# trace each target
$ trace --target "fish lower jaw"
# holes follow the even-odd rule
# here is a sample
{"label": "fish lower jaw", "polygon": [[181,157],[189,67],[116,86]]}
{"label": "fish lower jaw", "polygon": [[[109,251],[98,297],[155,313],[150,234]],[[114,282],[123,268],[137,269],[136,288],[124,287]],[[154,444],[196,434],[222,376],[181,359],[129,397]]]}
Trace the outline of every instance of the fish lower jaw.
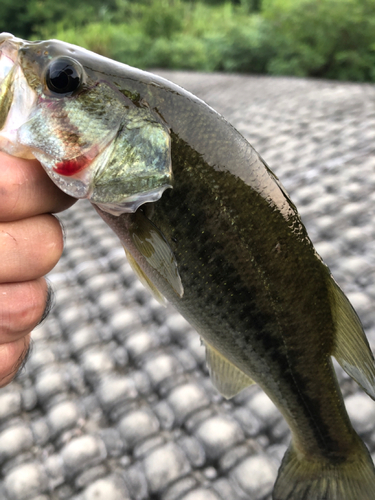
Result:
{"label": "fish lower jaw", "polygon": [[47,166],[45,161],[38,156],[38,159],[51,179],[62,191],[71,196],[78,199],[84,199],[90,197],[90,184],[82,180],[70,177],[65,177],[58,174],[51,168]]}

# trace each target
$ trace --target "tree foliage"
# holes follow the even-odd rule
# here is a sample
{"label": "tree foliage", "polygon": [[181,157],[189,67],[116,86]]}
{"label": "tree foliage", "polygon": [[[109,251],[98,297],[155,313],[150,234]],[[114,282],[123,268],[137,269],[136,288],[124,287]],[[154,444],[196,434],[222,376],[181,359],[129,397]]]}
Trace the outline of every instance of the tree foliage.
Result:
{"label": "tree foliage", "polygon": [[273,26],[278,46],[277,54],[270,61],[268,68],[271,73],[282,74],[293,74],[301,76],[314,76],[347,80],[375,80],[375,0],[264,0],[264,17]]}
{"label": "tree foliage", "polygon": [[57,38],[86,47],[102,54],[139,67],[165,67],[169,68],[281,74],[363,81],[375,81],[375,0],[231,0],[97,0],[67,0],[60,2],[53,0],[3,0],[0,4],[1,31],[7,31],[26,39]]}

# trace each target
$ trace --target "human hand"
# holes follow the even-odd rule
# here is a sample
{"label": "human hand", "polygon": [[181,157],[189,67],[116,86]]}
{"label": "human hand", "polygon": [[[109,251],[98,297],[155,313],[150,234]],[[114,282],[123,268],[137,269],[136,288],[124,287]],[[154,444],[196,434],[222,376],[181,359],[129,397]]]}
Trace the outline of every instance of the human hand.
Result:
{"label": "human hand", "polygon": [[30,333],[41,320],[48,305],[50,293],[44,276],[55,266],[61,256],[63,248],[63,233],[59,221],[50,214],[64,210],[77,201],[65,194],[54,185],[37,161],[16,158],[0,152],[0,387],[6,385],[13,379],[27,354],[30,343]]}

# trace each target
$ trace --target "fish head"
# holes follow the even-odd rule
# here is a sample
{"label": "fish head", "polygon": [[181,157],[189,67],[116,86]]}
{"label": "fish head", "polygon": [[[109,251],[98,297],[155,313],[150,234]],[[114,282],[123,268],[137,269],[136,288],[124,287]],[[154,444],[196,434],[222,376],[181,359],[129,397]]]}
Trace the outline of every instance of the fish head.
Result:
{"label": "fish head", "polygon": [[172,187],[171,144],[169,129],[160,116],[144,102],[134,101],[111,78],[111,61],[79,47],[55,40],[30,42],[19,39],[9,34],[1,34],[0,39],[0,149],[15,156],[38,159],[52,180],[66,193],[77,198],[87,198],[104,210],[116,215],[125,212],[134,212],[141,204],[159,199],[165,189]]}

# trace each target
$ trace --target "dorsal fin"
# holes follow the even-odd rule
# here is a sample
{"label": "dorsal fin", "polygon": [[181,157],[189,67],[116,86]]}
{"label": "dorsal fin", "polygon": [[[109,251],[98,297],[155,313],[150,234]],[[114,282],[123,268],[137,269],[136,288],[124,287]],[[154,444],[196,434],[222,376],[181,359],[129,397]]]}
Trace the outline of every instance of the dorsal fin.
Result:
{"label": "dorsal fin", "polygon": [[329,284],[329,290],[331,298],[333,318],[336,326],[335,344],[332,354],[345,371],[360,385],[371,398],[375,400],[375,364],[373,355],[370,348],[362,326],[360,320],[349,301],[332,277]]}
{"label": "dorsal fin", "polygon": [[204,341],[206,349],[206,360],[212,383],[217,390],[227,399],[230,399],[247,387],[255,383],[255,382],[220,353],[213,347]]}

